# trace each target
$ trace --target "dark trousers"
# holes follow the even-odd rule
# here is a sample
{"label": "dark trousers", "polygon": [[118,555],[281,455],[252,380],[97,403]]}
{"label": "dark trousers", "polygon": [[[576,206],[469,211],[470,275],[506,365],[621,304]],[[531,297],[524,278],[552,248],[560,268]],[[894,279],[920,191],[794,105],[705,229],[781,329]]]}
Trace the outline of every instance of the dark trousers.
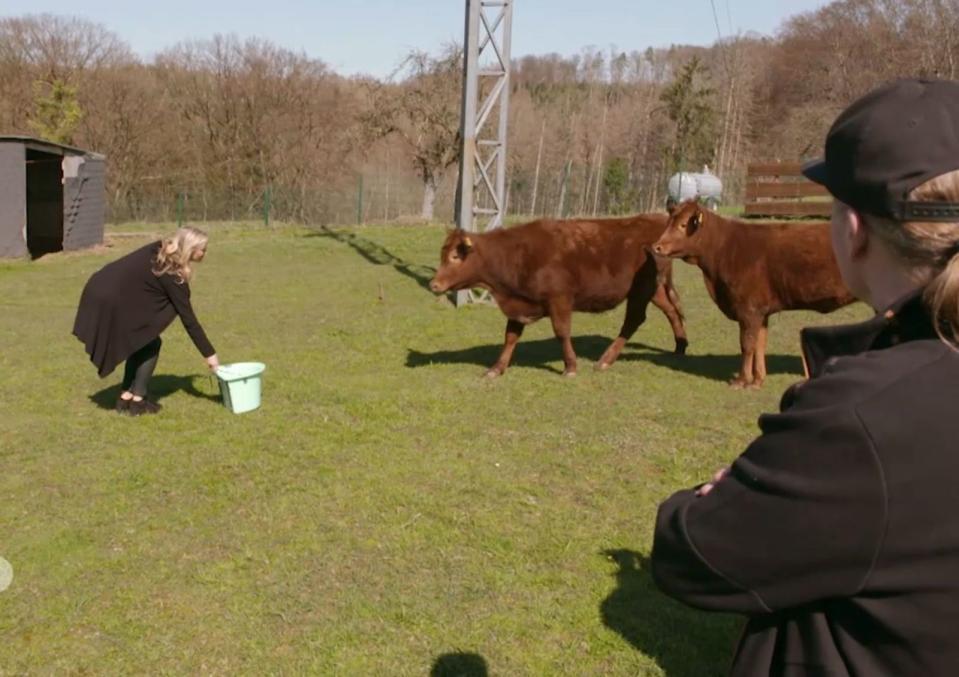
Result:
{"label": "dark trousers", "polygon": [[158,361],[159,354],[162,343],[161,339],[158,337],[131,355],[126,362],[122,387],[123,391],[128,391],[139,397],[146,397],[148,385]]}

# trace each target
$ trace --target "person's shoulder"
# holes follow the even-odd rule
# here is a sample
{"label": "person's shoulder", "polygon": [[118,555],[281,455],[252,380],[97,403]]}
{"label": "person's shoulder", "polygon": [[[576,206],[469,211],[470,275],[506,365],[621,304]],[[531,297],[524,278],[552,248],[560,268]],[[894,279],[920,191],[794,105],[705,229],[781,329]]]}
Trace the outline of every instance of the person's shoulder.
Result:
{"label": "person's shoulder", "polygon": [[853,370],[870,374],[876,389],[884,389],[906,380],[915,378],[932,371],[942,371],[959,373],[959,351],[936,337],[906,342],[881,350],[869,351],[857,356],[840,359],[837,364],[844,370]]}
{"label": "person's shoulder", "polygon": [[830,406],[844,406],[855,407],[877,395],[931,372],[945,371],[954,374],[959,384],[959,351],[954,350],[938,339],[927,339],[912,341],[881,350],[868,351],[857,355],[831,358],[826,364],[820,376],[797,386],[791,394],[791,407],[816,408]]}
{"label": "person's shoulder", "polygon": [[144,245],[134,250],[127,255],[127,258],[133,258],[147,260],[151,260],[155,259],[160,247],[161,243],[160,241],[155,241]]}

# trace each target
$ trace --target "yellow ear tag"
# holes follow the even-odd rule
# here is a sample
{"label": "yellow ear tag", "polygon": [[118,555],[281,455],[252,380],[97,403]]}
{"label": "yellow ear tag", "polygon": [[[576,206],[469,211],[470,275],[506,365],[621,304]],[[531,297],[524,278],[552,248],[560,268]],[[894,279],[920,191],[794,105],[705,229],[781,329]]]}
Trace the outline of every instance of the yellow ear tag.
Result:
{"label": "yellow ear tag", "polygon": [[473,244],[471,238],[467,236],[467,237],[464,238],[464,243],[467,247],[472,248]]}

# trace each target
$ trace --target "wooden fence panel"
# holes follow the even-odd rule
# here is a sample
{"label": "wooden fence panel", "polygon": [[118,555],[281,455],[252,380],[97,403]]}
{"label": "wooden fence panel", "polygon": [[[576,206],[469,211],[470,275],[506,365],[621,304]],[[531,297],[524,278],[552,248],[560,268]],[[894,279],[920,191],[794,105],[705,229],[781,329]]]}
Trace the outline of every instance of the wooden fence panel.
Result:
{"label": "wooden fence panel", "polygon": [[831,202],[770,202],[747,203],[744,207],[745,216],[760,217],[817,217],[828,218],[831,212]]}
{"label": "wooden fence panel", "polygon": [[744,207],[746,216],[785,217],[826,217],[830,215],[832,202],[826,189],[801,175],[802,164],[794,162],[764,162],[750,164],[747,168],[746,198]]}

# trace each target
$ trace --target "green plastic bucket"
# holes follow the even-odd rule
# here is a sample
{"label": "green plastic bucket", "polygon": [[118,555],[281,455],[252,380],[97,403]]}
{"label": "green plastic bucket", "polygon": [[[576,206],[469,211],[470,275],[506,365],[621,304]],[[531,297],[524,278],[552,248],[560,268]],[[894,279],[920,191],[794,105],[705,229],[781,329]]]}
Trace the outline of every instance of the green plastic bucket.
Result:
{"label": "green plastic bucket", "polygon": [[257,409],[261,403],[261,376],[265,368],[265,364],[257,362],[243,362],[219,366],[215,371],[224,405],[234,413],[239,414]]}

